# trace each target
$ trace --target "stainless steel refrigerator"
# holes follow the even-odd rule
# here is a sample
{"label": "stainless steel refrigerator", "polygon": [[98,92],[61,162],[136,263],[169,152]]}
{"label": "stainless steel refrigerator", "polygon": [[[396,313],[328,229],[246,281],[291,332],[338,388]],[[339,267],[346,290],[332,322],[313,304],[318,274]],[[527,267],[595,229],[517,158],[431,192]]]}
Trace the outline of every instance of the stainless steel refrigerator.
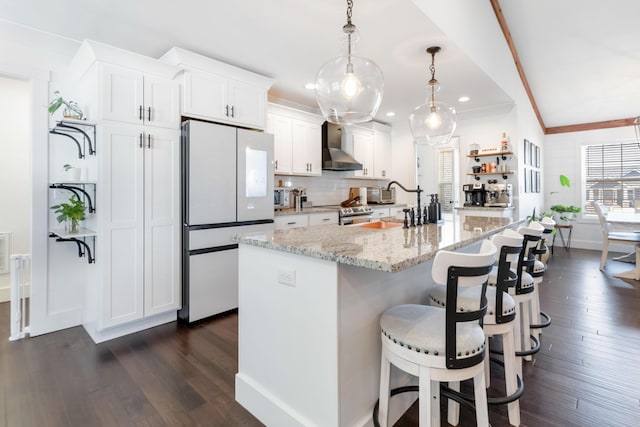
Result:
{"label": "stainless steel refrigerator", "polygon": [[182,243],[183,257],[182,294],[183,306],[179,313],[180,319],[189,323],[237,308],[238,304],[238,245],[231,240],[232,236],[241,233],[268,230],[273,227],[274,210],[273,205],[273,136],[263,132],[193,120],[188,120],[182,124],[182,204],[183,230]]}

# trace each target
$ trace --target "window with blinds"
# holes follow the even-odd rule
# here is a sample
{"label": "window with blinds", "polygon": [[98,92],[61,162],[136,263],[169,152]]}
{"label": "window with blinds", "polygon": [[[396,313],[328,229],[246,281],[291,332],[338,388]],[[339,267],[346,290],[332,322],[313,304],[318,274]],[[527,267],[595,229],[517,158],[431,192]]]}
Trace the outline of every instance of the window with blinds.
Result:
{"label": "window with blinds", "polygon": [[439,177],[438,181],[439,187],[439,195],[441,206],[443,212],[452,212],[454,204],[454,150],[441,150],[438,155],[439,161]]}
{"label": "window with blinds", "polygon": [[620,210],[634,208],[634,204],[640,203],[640,146],[634,142],[622,143],[585,146],[583,151],[584,169],[583,191],[586,196],[587,213],[595,214],[591,202],[596,200],[609,207]]}

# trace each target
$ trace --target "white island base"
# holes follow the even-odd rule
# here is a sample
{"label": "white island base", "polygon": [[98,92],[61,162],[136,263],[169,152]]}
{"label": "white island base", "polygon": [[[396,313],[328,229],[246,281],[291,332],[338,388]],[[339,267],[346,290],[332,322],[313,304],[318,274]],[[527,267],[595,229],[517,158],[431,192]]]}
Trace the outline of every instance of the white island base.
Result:
{"label": "white island base", "polygon": [[[426,291],[431,283],[431,262],[426,262],[403,271],[391,273],[362,268],[326,260],[241,244],[239,254],[239,371],[236,377],[236,400],[268,426],[372,426],[372,411],[379,394],[379,381],[381,345],[379,317],[390,306],[407,303],[426,303]],[[391,420],[396,421],[417,398],[417,393],[408,393],[393,397],[390,408]],[[392,387],[416,383],[409,375],[392,370]]]}

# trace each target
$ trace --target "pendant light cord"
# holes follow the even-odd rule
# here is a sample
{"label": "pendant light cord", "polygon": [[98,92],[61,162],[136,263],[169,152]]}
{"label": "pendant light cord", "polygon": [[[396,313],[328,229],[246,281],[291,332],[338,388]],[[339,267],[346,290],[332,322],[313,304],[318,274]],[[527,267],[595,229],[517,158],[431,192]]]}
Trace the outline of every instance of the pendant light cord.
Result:
{"label": "pendant light cord", "polygon": [[352,18],[353,0],[347,0],[347,13],[346,11],[347,19],[347,23],[343,26],[343,30],[347,35],[347,62],[348,60],[347,68],[347,72],[353,72],[352,67],[351,61],[352,51],[352,35],[356,27],[352,23]]}

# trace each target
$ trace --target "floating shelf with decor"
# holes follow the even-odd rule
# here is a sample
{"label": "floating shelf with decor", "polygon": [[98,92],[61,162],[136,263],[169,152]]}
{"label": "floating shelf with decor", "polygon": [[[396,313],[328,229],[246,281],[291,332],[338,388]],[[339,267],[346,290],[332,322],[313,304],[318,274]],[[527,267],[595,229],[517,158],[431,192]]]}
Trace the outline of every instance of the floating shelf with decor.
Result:
{"label": "floating shelf with decor", "polygon": [[[81,257],[87,256],[88,263],[94,263],[95,259],[93,255],[95,252],[95,238],[97,234],[95,231],[84,228],[80,228],[77,232],[71,233],[63,229],[55,230],[51,230],[49,234],[49,238],[55,238],[57,242],[73,242],[77,244],[78,250],[78,256]],[[91,238],[91,246],[86,242],[87,238]]]}
{"label": "floating shelf with decor", "polygon": [[508,156],[515,154],[511,151],[495,151],[493,152],[488,152],[484,153],[472,154],[467,155],[467,157],[472,158],[474,158],[476,162],[480,162],[480,157],[498,157],[504,160],[502,161],[507,160]]}
{"label": "floating shelf with decor", "polygon": [[[96,137],[96,123],[75,119],[65,119],[57,122],[55,126],[49,130],[49,134],[61,135],[73,140],[77,147],[78,151],[78,158],[83,160],[86,152],[90,155],[95,155],[96,153],[95,147]],[[79,139],[80,134],[82,138],[82,144]]]}
{"label": "floating shelf with decor", "polygon": [[502,175],[502,179],[507,179],[509,175],[514,173],[511,171],[505,171],[503,172],[492,172],[486,173],[488,172],[471,173],[467,173],[467,175],[472,176],[474,176],[476,180],[480,180],[481,176],[488,175]]}

